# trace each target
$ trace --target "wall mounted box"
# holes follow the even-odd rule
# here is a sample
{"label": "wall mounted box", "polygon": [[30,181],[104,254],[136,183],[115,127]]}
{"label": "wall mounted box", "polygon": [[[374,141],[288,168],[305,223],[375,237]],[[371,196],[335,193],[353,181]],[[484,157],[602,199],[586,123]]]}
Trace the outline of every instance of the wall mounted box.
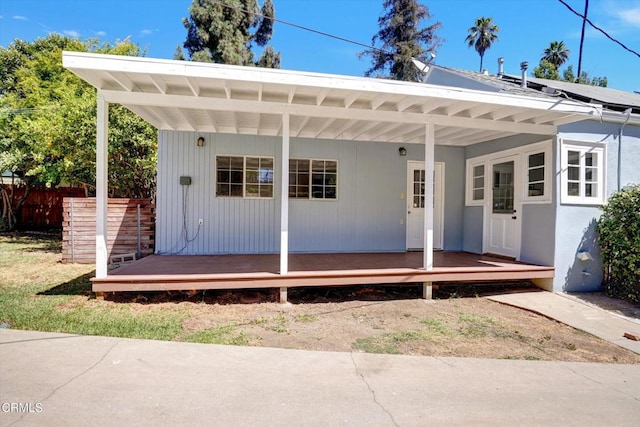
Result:
{"label": "wall mounted box", "polygon": [[181,176],[180,179],[180,185],[191,185],[191,177],[189,176]]}

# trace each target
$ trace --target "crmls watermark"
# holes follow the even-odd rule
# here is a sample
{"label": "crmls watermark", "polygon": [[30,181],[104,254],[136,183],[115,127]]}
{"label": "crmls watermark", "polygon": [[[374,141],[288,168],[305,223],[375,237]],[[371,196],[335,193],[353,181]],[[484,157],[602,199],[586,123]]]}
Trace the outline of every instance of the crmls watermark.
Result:
{"label": "crmls watermark", "polygon": [[25,402],[21,403],[17,402],[2,402],[0,406],[0,411],[3,413],[40,413],[43,411],[43,407],[42,403],[29,403]]}

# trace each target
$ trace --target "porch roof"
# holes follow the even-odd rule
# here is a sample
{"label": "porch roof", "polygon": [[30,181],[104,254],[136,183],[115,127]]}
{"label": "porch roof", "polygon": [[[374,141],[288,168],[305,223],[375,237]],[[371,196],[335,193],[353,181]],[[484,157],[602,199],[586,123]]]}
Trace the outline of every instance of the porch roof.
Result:
{"label": "porch roof", "polygon": [[192,62],[74,52],[63,52],[63,65],[96,88],[106,102],[121,104],[146,120],[160,130],[172,130],[277,136],[282,134],[282,114],[290,114],[290,136],[295,137],[412,143],[425,144],[425,123],[434,123],[436,144],[462,146],[522,133],[545,135],[556,135],[558,125],[601,115],[601,107],[554,97],[533,97],[389,80]]}

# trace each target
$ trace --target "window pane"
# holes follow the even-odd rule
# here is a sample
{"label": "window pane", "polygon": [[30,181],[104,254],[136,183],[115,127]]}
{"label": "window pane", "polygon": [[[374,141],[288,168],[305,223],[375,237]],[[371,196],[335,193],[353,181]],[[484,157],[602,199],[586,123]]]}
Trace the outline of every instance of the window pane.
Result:
{"label": "window pane", "polygon": [[483,200],[484,198],[484,189],[475,189],[473,192],[473,200]]}
{"label": "window pane", "polygon": [[291,186],[295,186],[297,182],[297,174],[293,172],[290,172],[289,175],[289,185]]}
{"label": "window pane", "polygon": [[258,181],[258,171],[254,170],[247,170],[246,175],[246,182],[249,183],[257,183]]}
{"label": "window pane", "polygon": [[260,160],[259,158],[251,157],[247,157],[246,160],[246,166],[247,170],[255,170],[259,168]]}
{"label": "window pane", "polygon": [[568,151],[568,155],[567,156],[569,165],[579,165],[580,163],[580,152],[576,151]]}
{"label": "window pane", "polygon": [[319,173],[313,173],[312,176],[312,184],[315,185],[322,185],[323,183],[323,178],[324,178],[323,174]]}
{"label": "window pane", "polygon": [[597,169],[593,168],[586,168],[585,173],[585,180],[588,182],[592,182],[596,181],[597,173]]}
{"label": "window pane", "polygon": [[314,186],[316,185],[312,186],[312,197],[315,198],[323,198],[323,187],[321,186]]}
{"label": "window pane", "polygon": [[337,188],[334,186],[330,186],[326,188],[325,193],[325,198],[330,199],[336,199],[337,197]]}
{"label": "window pane", "polygon": [[298,181],[298,185],[305,186],[307,186],[308,188],[309,182],[309,174],[305,173],[303,174],[299,174],[297,177]]}
{"label": "window pane", "polygon": [[320,160],[313,160],[312,165],[312,171],[315,172],[324,172],[324,161]]}
{"label": "window pane", "polygon": [[331,173],[337,173],[337,162],[335,161],[326,161],[325,164],[326,172]]}
{"label": "window pane", "polygon": [[532,168],[545,165],[544,164],[544,153],[538,153],[529,156],[529,168]]}
{"label": "window pane", "polygon": [[529,182],[533,182],[542,181],[544,180],[544,168],[538,168],[534,169],[529,170]]}
{"label": "window pane", "polygon": [[240,184],[240,186],[243,182],[243,172],[241,171],[232,171],[230,174],[230,182],[234,184]]}
{"label": "window pane", "polygon": [[580,196],[580,184],[578,183],[569,182],[567,185],[568,193],[569,196]]}
{"label": "window pane", "polygon": [[588,166],[597,166],[597,154],[593,153],[586,153],[585,156],[585,165]]}
{"label": "window pane", "polygon": [[474,189],[483,188],[484,188],[484,177],[482,176],[480,177],[475,177],[474,180],[474,186],[473,184]]}
{"label": "window pane", "polygon": [[246,185],[246,189],[245,196],[248,197],[258,197],[259,195],[259,186],[255,184],[248,184]]}
{"label": "window pane", "polygon": [[596,197],[598,196],[597,191],[597,185],[595,184],[586,184],[585,187],[585,196],[588,197]]}
{"label": "window pane", "polygon": [[270,198],[273,197],[273,186],[271,185],[261,185],[260,188],[260,197]]}
{"label": "window pane", "polygon": [[544,183],[540,182],[538,183],[529,184],[528,189],[528,196],[533,197],[539,196],[543,196],[544,194]]}
{"label": "window pane", "polygon": [[310,168],[310,161],[308,160],[299,160],[297,161],[298,171],[301,172],[308,172]]}
{"label": "window pane", "polygon": [[217,169],[229,169],[230,167],[230,158],[228,157],[222,156],[218,156],[216,159],[216,165]]}
{"label": "window pane", "polygon": [[217,174],[217,182],[220,183],[229,183],[230,181],[230,172],[227,170],[222,170],[218,169]]}
{"label": "window pane", "polygon": [[218,183],[216,187],[216,196],[222,196],[222,197],[231,195],[230,194],[230,188],[228,184],[222,184]]}
{"label": "window pane", "polygon": [[230,168],[233,170],[243,170],[244,166],[244,164],[243,166],[244,161],[243,157],[230,157]]}
{"label": "window pane", "polygon": [[480,166],[475,166],[473,170],[473,176],[476,177],[484,177],[484,165],[478,165]]}
{"label": "window pane", "polygon": [[273,182],[273,169],[267,168],[261,168],[259,172],[259,182],[262,183],[272,184]]}
{"label": "window pane", "polygon": [[243,195],[242,186],[243,188],[242,184],[231,184],[231,189],[230,196],[235,197],[242,197]]}
{"label": "window pane", "polygon": [[415,182],[419,182],[420,180],[420,170],[414,170],[414,174],[413,181]]}
{"label": "window pane", "polygon": [[580,178],[580,168],[578,167],[569,167],[568,170],[568,179],[574,181],[578,181]]}

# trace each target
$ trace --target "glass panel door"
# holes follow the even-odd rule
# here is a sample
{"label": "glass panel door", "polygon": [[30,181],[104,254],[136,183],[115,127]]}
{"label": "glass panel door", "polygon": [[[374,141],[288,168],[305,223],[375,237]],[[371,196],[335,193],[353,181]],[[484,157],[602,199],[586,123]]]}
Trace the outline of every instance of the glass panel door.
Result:
{"label": "glass panel door", "polygon": [[512,161],[493,165],[493,184],[492,207],[493,213],[500,214],[512,214],[514,209],[514,162]]}

